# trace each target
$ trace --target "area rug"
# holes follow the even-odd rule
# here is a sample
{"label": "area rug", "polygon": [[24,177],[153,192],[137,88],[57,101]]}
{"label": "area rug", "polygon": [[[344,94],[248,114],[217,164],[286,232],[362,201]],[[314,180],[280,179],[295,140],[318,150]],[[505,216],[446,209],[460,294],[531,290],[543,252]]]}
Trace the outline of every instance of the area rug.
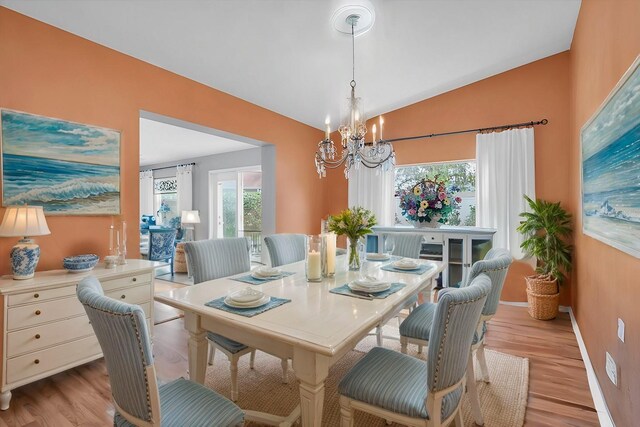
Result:
{"label": "area rug", "polygon": [[[529,363],[528,359],[488,350],[485,351],[491,379],[491,384],[477,382],[486,427],[518,427],[523,426],[528,392],[529,372]],[[299,402],[298,389],[293,371],[289,370],[289,384],[282,384],[280,360],[259,351],[256,356],[255,370],[249,369],[249,355],[244,356],[240,359],[238,373],[239,398],[237,404],[244,409],[266,412],[278,415],[288,415]],[[339,426],[340,414],[337,387],[340,379],[376,344],[375,337],[371,336],[365,339],[354,349],[332,367],[326,382],[323,425],[328,427]],[[228,397],[230,393],[230,376],[228,359],[218,352],[213,366],[208,367],[206,381],[207,386]],[[356,426],[386,426],[385,420],[357,411],[354,417]],[[466,427],[474,426],[466,396],[463,405],[463,414]],[[400,351],[399,340],[385,339],[385,347]],[[415,346],[410,346],[409,355],[425,358],[424,354],[418,355]],[[385,328],[385,332],[390,332],[390,325]],[[259,426],[255,423],[248,423],[249,426]]]}

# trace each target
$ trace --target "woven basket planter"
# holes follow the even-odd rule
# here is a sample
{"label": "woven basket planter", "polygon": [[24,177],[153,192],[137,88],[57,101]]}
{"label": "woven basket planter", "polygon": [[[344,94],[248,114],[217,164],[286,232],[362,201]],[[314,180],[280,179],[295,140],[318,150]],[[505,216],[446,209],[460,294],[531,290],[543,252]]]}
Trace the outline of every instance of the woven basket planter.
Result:
{"label": "woven basket planter", "polygon": [[557,279],[551,279],[551,276],[547,275],[534,275],[526,277],[527,287],[532,293],[540,295],[554,295],[558,293],[559,289],[557,283]]}
{"label": "woven basket planter", "polygon": [[558,314],[560,292],[550,295],[539,294],[535,293],[528,287],[527,290],[528,310],[531,317],[540,320],[550,320],[556,318]]}

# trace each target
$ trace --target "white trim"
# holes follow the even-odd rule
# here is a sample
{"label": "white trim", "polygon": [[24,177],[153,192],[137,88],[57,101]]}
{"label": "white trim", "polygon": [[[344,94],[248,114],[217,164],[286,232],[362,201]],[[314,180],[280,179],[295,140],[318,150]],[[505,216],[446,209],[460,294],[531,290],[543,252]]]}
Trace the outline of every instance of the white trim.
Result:
{"label": "white trim", "polygon": [[615,427],[614,423],[608,408],[601,388],[592,365],[583,340],[581,334],[579,327],[573,313],[572,309],[568,306],[568,311],[571,319],[572,325],[579,347],[580,351],[587,373],[587,377],[591,393],[601,426],[604,427]]}
{"label": "white trim", "polygon": [[[527,307],[530,305],[526,302],[518,302],[504,301],[500,300],[499,303],[505,305],[520,307]],[[559,306],[559,312],[563,312],[566,313],[570,312],[571,308],[567,306]]]}

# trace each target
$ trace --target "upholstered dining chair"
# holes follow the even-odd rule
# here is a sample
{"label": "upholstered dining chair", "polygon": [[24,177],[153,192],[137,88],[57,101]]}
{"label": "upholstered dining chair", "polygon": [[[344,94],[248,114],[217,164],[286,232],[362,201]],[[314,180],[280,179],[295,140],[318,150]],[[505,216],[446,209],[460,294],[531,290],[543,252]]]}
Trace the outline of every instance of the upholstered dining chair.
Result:
{"label": "upholstered dining chair", "polygon": [[434,313],[430,337],[431,344],[426,362],[382,347],[375,347],[351,369],[339,384],[342,427],[353,426],[353,409],[359,410],[409,426],[446,426],[455,421],[456,427],[462,427],[461,403],[468,357],[474,333],[491,286],[489,277],[480,274],[468,287],[460,289],[449,288],[443,291]]}
{"label": "upholstered dining chair", "polygon": [[[478,275],[485,274],[491,279],[491,290],[483,308],[473,339],[469,360],[467,388],[475,421],[479,425],[483,425],[483,419],[480,407],[475,381],[475,375],[473,363],[473,356],[474,350],[480,366],[482,380],[488,383],[489,378],[484,351],[484,340],[487,329],[487,323],[497,312],[500,297],[508,270],[512,262],[512,257],[506,249],[494,248],[487,253],[484,259],[473,264],[463,288],[473,281]],[[417,344],[420,352],[422,346],[429,346],[429,339],[435,311],[438,304],[430,303],[425,303],[413,310],[400,326],[401,353],[406,353],[408,343]]]}
{"label": "upholstered dining chair", "polygon": [[145,258],[151,261],[164,261],[170,263],[170,270],[172,277],[174,273],[173,266],[173,260],[175,252],[175,242],[177,230],[175,229],[149,229],[149,243],[147,252],[141,251],[142,255],[145,255]]}
{"label": "upholstered dining chair", "polygon": [[110,298],[104,295],[102,288],[97,278],[89,277],[82,279],[77,288],[77,295],[85,310],[102,349],[109,377],[113,402],[115,407],[114,426],[174,426],[178,425],[201,426],[209,425],[230,426],[243,425],[245,416],[242,410],[226,398],[203,386],[185,379],[178,379],[163,385],[158,386],[149,336],[144,313],[140,307]]}
{"label": "upholstered dining chair", "polygon": [[[229,276],[250,271],[250,241],[246,238],[222,238],[197,241],[185,242],[184,247],[189,271],[193,277],[194,284]],[[250,368],[254,369],[255,349],[215,333],[207,332],[207,338],[210,344],[208,361],[209,365],[213,364],[216,349],[225,354],[230,361],[231,383],[231,400],[236,401],[238,396],[237,377],[237,367],[239,358],[245,354],[250,353]],[[283,384],[288,382],[288,360],[283,358],[281,363],[283,372],[282,377]]]}
{"label": "upholstered dining chair", "polygon": [[266,236],[264,240],[268,250],[272,267],[277,267],[282,265],[304,260],[306,251],[306,235],[302,234],[275,234],[270,236]]}

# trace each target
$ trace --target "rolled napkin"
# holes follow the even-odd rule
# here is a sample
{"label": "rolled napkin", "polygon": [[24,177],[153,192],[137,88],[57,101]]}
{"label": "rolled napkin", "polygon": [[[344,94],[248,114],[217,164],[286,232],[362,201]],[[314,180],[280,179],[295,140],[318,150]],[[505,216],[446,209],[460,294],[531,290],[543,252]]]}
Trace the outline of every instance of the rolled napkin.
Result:
{"label": "rolled napkin", "polygon": [[276,277],[281,275],[281,271],[279,269],[266,266],[262,266],[253,270],[251,274],[255,277],[260,278],[269,278]]}
{"label": "rolled napkin", "polygon": [[389,289],[391,283],[383,281],[371,276],[367,276],[355,280],[349,284],[349,288],[357,291],[374,292],[378,292]]}
{"label": "rolled napkin", "polygon": [[248,303],[257,301],[263,298],[265,294],[253,288],[247,287],[243,289],[232,293],[228,297],[230,301],[241,303]]}
{"label": "rolled napkin", "polygon": [[415,269],[419,267],[419,264],[415,261],[411,259],[407,259],[405,258],[400,260],[399,260],[392,263],[393,267],[400,269]]}
{"label": "rolled napkin", "polygon": [[378,261],[382,260],[386,260],[390,259],[390,255],[382,253],[367,253],[366,258],[370,260]]}

